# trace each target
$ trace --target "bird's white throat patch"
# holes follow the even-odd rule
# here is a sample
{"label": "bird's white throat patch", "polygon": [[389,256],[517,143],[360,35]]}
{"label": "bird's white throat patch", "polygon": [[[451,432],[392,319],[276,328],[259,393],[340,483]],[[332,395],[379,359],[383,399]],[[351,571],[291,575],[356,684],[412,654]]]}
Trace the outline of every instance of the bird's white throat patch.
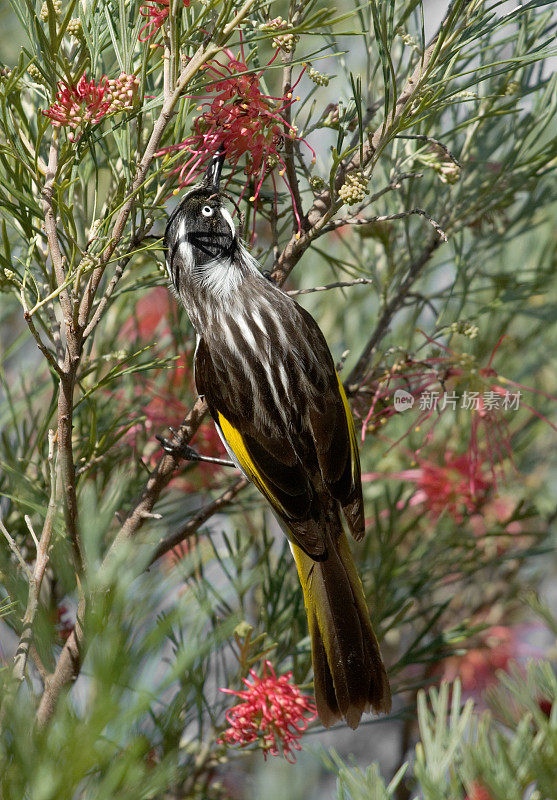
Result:
{"label": "bird's white throat patch", "polygon": [[242,272],[238,265],[230,258],[216,258],[202,265],[195,265],[192,273],[195,281],[205,290],[211,293],[218,300],[222,301],[231,295],[238,287],[242,279]]}
{"label": "bird's white throat patch", "polygon": [[240,241],[234,258],[216,258],[203,265],[194,265],[192,274],[201,287],[214,295],[215,299],[222,301],[231,296],[242,282],[248,272],[259,274],[258,263]]}

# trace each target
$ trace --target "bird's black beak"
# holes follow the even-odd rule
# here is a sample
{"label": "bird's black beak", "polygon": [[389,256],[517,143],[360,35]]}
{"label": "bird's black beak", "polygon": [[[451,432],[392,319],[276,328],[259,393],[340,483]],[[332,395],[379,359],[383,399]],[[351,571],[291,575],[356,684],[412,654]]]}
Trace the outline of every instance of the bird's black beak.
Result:
{"label": "bird's black beak", "polygon": [[226,155],[225,148],[221,145],[217,151],[213,156],[205,174],[203,182],[204,186],[208,188],[213,188],[218,191],[220,182],[221,173]]}

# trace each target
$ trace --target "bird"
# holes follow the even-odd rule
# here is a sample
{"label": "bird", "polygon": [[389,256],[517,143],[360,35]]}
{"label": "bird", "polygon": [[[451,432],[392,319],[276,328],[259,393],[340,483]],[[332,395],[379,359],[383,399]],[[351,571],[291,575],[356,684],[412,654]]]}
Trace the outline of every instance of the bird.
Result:
{"label": "bird", "polygon": [[359,455],[353,418],[328,345],[315,319],[267,276],[240,237],[219,184],[226,153],[221,149],[213,156],[201,182],[189,189],[168,219],[164,239],[166,264],[171,287],[187,312],[197,336],[194,363],[195,385],[207,407],[231,460],[267,499],[288,539],[302,588],[311,644],[315,700],[320,721],[326,728],[343,719],[354,730],[365,712],[388,713],[391,707],[390,685],[342,518],[355,541],[363,539],[365,528]]}

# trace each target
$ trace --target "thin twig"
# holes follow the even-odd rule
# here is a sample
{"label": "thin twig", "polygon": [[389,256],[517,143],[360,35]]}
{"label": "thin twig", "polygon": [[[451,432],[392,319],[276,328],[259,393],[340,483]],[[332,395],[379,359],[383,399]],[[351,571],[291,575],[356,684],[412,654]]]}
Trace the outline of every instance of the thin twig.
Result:
{"label": "thin twig", "polygon": [[287,294],[292,297],[317,292],[326,291],[337,288],[343,288],[358,285],[363,285],[374,284],[373,279],[361,278],[360,278],[349,281],[341,281],[322,286],[305,289],[287,291]]}
{"label": "thin twig", "polygon": [[[81,667],[81,652],[83,644],[83,630],[81,622],[86,602],[82,599],[78,611],[78,617],[75,627],[63,647],[53,673],[47,677],[44,690],[37,713],[37,724],[41,727],[46,724],[54,712],[58,698],[64,687],[78,675]],[[128,542],[140,529],[161,493],[170,481],[180,458],[176,456],[165,454],[160,460],[148,479],[139,499],[125,520],[111,547],[104,558],[103,567],[116,556],[123,543]],[[202,421],[207,409],[205,401],[199,398],[183,422],[174,441],[185,444],[192,439]]]}
{"label": "thin twig", "polygon": [[385,194],[391,191],[401,188],[402,182],[414,178],[419,178],[423,177],[423,172],[409,172],[403,173],[396,174],[386,186],[367,199],[366,200],[365,207],[373,203]]}
{"label": "thin twig", "polygon": [[247,479],[242,477],[236,480],[226,491],[213,501],[204,506],[180,528],[174,533],[160,541],[154,554],[151,560],[151,564],[170,551],[177,546],[187,538],[192,535],[212,516],[230,503],[249,483]]}
{"label": "thin twig", "polygon": [[409,267],[407,274],[394,297],[387,303],[371,336],[364,348],[356,364],[345,382],[345,387],[349,396],[359,389],[369,367],[369,363],[377,345],[386,333],[395,314],[401,307],[413,284],[420,275],[424,266],[428,263],[434,253],[440,245],[441,240],[436,234]]}
{"label": "thin twig", "polygon": [[30,518],[29,515],[24,515],[24,520],[30,533],[37,550],[40,544],[39,543]]}
{"label": "thin twig", "polygon": [[[339,167],[335,183],[335,194],[339,190],[345,179],[346,174],[364,170],[369,173],[383,148],[396,133],[396,127],[402,115],[414,98],[421,85],[437,46],[437,42],[444,25],[442,25],[427,48],[398,98],[393,114],[377,128],[374,134],[370,136],[363,149],[363,157],[361,161],[359,151],[346,163]],[[316,197],[312,206],[304,218],[302,227],[304,232],[298,240],[294,234],[274,264],[272,276],[278,285],[282,284],[312,242],[343,204],[341,200],[334,200],[329,189],[325,189]]]}
{"label": "thin twig", "polygon": [[23,290],[21,291],[21,300],[23,307],[23,317],[39,349],[43,354],[50,365],[58,375],[62,375],[62,369],[60,364],[59,364],[50,350],[43,342],[35,326],[27,305]]}
{"label": "thin twig", "polygon": [[53,203],[54,185],[58,167],[58,136],[55,130],[50,148],[48,166],[45,183],[42,190],[42,205],[45,222],[45,228],[49,247],[49,251],[58,287],[66,286],[60,293],[60,303],[65,321],[68,352],[72,360],[79,356],[76,347],[76,341],[72,324],[72,302],[69,290],[67,286],[63,260],[59,242]]}
{"label": "thin twig", "polygon": [[54,672],[46,677],[44,681],[44,689],[36,715],[37,727],[43,728],[54,712],[58,698],[63,690],[79,673],[81,662],[81,650],[83,643],[83,629],[81,621],[85,610],[85,604],[82,598],[78,607],[77,619],[73,630],[66,641],[58,658]]}
{"label": "thin twig", "polygon": [[[130,512],[115,539],[108,553],[107,558],[117,551],[122,544],[136,534],[145,519],[143,515],[144,511],[151,512],[161,492],[169,483],[176,467],[181,459],[179,455],[165,454],[160,460],[148,479],[139,500]],[[180,427],[175,442],[182,445],[188,444],[191,440],[199,427],[207,410],[207,406],[203,398],[199,398],[190,411]]]}
{"label": "thin twig", "polygon": [[443,241],[448,241],[447,235],[436,221],[426,212],[419,208],[414,208],[407,211],[381,216],[366,218],[352,217],[333,220],[320,230],[319,236],[336,229],[348,225],[360,226],[378,222],[380,223],[388,221],[402,219],[414,215],[418,215],[424,217],[432,226]]}
{"label": "thin twig", "polygon": [[401,139],[416,140],[426,142],[434,145],[441,149],[454,164],[462,169],[462,165],[448,148],[440,141],[434,138],[425,135],[417,134],[397,134],[395,138]]}
{"label": "thin twig", "polygon": [[[96,327],[100,320],[105,309],[108,304],[113,293],[119,281],[122,276],[127,265],[131,259],[131,256],[126,256],[118,260],[117,265],[111,278],[88,324],[83,332],[83,340],[87,339]],[[142,242],[135,242],[131,248],[132,249]]]}
{"label": "thin twig", "polygon": [[66,352],[63,364],[56,368],[60,377],[59,384],[57,417],[58,423],[58,450],[61,468],[67,531],[73,546],[77,566],[81,565],[81,558],[78,529],[78,514],[73,455],[72,431],[73,425],[73,394],[78,366],[80,361],[82,343],[79,333],[74,324],[72,309],[72,300],[66,279],[56,224],[56,220],[53,203],[54,186],[58,167],[58,136],[54,131],[49,157],[47,176],[42,192],[42,204],[50,255],[57,284],[60,289],[60,302],[65,324]]}
{"label": "thin twig", "polygon": [[81,571],[82,561],[80,539],[78,527],[78,512],[75,469],[72,438],[74,405],[73,401],[77,364],[72,364],[69,374],[62,374],[59,383],[57,416],[58,420],[58,430],[57,435],[65,514],[67,532],[73,548],[76,570]]}
{"label": "thin twig", "polygon": [[0,530],[6,539],[10,548],[16,557],[22,568],[28,580],[30,581],[32,577],[32,572],[24,558],[19,547],[5,526],[2,519],[0,517]]}
{"label": "thin twig", "polygon": [[[49,320],[53,343],[54,343],[58,363],[62,366],[64,362],[64,348],[61,337],[60,324],[56,316],[52,300],[50,300],[43,304]],[[48,288],[46,285],[45,288],[48,292]]]}
{"label": "thin twig", "polygon": [[[295,165],[293,142],[290,135],[292,122],[291,104],[287,104],[283,111],[283,115],[285,120],[284,159],[288,183],[290,187],[295,212],[293,222],[294,235],[299,235],[298,222],[303,216],[302,202]],[[293,50],[282,55],[283,67],[282,96],[291,98],[291,91]],[[300,16],[299,10],[293,11],[293,4],[291,0],[289,14],[289,23],[295,25]]]}
{"label": "thin twig", "polygon": [[29,650],[29,654],[36,668],[43,683],[44,688],[44,683],[48,675],[48,672],[34,644],[31,644]]}
{"label": "thin twig", "polygon": [[41,535],[38,542],[29,520],[28,524],[37,545],[35,565],[32,572],[29,576],[29,586],[27,606],[23,621],[21,635],[14,659],[13,673],[15,678],[20,681],[24,679],[30,647],[32,642],[34,620],[38,609],[41,585],[49,558],[50,545],[57,509],[56,494],[56,466],[54,456],[54,431],[50,430],[49,435],[49,446],[48,459],[50,475],[50,499]]}

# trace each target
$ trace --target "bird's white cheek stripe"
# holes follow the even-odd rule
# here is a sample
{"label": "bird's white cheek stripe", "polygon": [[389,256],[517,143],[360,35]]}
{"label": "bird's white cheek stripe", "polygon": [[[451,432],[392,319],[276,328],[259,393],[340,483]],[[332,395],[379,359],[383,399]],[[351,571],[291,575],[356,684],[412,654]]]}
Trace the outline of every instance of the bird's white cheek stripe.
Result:
{"label": "bird's white cheek stripe", "polygon": [[190,270],[193,268],[194,262],[193,249],[187,237],[187,227],[184,219],[179,232],[180,242],[179,252],[184,262],[185,269]]}
{"label": "bird's white cheek stripe", "polygon": [[222,207],[221,208],[221,213],[223,217],[227,222],[229,225],[231,230],[232,236],[235,236],[235,226],[232,218],[230,213],[226,208]]}

